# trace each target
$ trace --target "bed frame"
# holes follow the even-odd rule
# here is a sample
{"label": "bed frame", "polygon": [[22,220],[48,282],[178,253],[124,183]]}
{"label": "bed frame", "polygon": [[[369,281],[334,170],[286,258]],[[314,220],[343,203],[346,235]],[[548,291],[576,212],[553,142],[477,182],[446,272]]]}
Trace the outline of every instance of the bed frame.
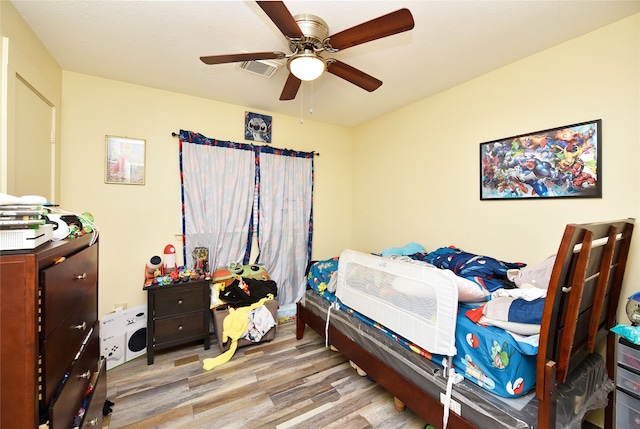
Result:
{"label": "bed frame", "polygon": [[[594,352],[595,345],[606,338],[606,366],[609,377],[615,380],[615,335],[608,330],[616,324],[616,315],[634,224],[634,219],[585,224],[570,224],[566,226],[555,260],[544,308],[537,364],[536,396],[538,400],[538,429],[555,429],[557,385],[566,381],[567,376],[585,357]],[[396,398],[397,408],[405,405],[436,428],[441,428],[443,417],[443,406],[438,398],[434,398],[336,329],[331,325],[326,329],[332,345],[366,372]],[[325,337],[325,322],[299,302],[297,306],[297,339],[302,338],[306,324]],[[453,412],[449,416],[447,427],[452,429],[471,428],[477,427]],[[613,392],[610,392],[605,413],[605,429],[613,429]]]}

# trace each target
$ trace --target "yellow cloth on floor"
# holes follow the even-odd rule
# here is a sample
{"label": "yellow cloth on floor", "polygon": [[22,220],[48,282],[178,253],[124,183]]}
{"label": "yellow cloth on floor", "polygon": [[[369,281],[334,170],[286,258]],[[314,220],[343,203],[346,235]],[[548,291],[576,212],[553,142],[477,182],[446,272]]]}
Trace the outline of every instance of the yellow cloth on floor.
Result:
{"label": "yellow cloth on floor", "polygon": [[230,308],[228,314],[223,321],[223,335],[222,340],[224,344],[230,338],[232,341],[230,348],[225,352],[214,358],[208,358],[203,360],[203,370],[210,370],[220,365],[229,361],[237,349],[238,341],[244,334],[247,329],[249,321],[249,312],[263,305],[268,300],[274,298],[270,295],[249,306],[234,308]]}

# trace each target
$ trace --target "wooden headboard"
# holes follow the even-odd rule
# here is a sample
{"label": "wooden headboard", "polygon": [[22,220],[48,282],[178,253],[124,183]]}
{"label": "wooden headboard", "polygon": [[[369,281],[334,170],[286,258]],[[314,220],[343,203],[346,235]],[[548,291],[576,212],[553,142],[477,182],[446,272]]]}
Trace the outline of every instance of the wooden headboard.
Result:
{"label": "wooden headboard", "polygon": [[[634,225],[634,218],[616,221],[586,224],[571,224],[567,225],[557,254],[550,281],[542,321],[537,368],[536,395],[540,401],[554,403],[556,382],[563,383],[568,375],[589,353],[593,353],[597,343],[607,336],[607,356],[614,356],[615,336],[608,331],[615,325],[618,303]],[[553,407],[540,406],[539,424],[556,419]],[[607,369],[611,378],[615,362],[607,358]],[[612,419],[612,415],[604,418]]]}

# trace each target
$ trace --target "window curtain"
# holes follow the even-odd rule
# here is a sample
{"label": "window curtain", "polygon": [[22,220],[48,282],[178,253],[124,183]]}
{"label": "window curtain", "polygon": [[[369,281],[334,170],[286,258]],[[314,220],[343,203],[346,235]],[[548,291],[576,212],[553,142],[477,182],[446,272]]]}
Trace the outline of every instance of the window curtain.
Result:
{"label": "window curtain", "polygon": [[192,266],[194,261],[189,260],[195,247],[205,247],[209,249],[209,264],[211,270],[230,263],[243,261],[250,248],[251,238],[251,221],[255,188],[256,167],[254,151],[251,145],[213,140],[193,132],[180,131],[180,162],[182,186],[183,218],[183,238],[185,265]]}
{"label": "window curtain", "polygon": [[271,277],[278,280],[278,299],[284,314],[295,314],[295,303],[302,298],[305,288],[305,269],[311,254],[312,196],[313,184],[313,153],[278,150],[268,147],[261,147],[259,158],[259,202],[260,212],[258,226],[258,240],[260,252],[257,263],[267,267]]}
{"label": "window curtain", "polygon": [[[312,236],[313,152],[302,152],[214,140],[190,131],[180,131],[180,143],[183,210],[183,223],[185,258],[197,247],[209,247],[209,260],[212,270],[235,262],[250,263],[249,254],[257,255],[256,262],[264,266],[278,286],[278,301],[285,317],[295,314],[295,303],[302,298],[305,287],[305,268],[311,256]],[[256,249],[251,249],[254,221],[257,227]],[[252,211],[257,197],[257,210]]]}

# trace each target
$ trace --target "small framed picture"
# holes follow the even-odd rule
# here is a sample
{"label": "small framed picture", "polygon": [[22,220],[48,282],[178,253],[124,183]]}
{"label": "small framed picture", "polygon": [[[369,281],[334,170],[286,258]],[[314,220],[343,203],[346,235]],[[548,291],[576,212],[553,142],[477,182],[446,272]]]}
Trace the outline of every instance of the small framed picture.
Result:
{"label": "small framed picture", "polygon": [[245,139],[248,140],[267,143],[271,143],[272,135],[272,117],[267,115],[260,114],[246,111],[245,114]]}
{"label": "small framed picture", "polygon": [[105,183],[110,184],[120,184],[145,185],[145,152],[146,141],[143,139],[113,136],[106,135],[106,152]]}
{"label": "small framed picture", "polygon": [[488,142],[480,144],[480,200],[542,199],[555,198],[602,198],[602,192],[602,120],[597,120],[563,126]]}

